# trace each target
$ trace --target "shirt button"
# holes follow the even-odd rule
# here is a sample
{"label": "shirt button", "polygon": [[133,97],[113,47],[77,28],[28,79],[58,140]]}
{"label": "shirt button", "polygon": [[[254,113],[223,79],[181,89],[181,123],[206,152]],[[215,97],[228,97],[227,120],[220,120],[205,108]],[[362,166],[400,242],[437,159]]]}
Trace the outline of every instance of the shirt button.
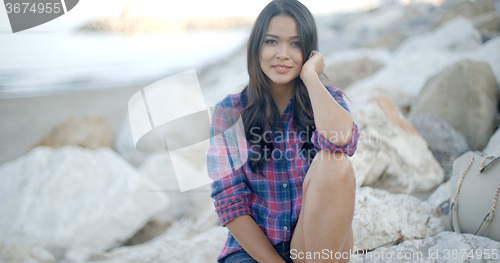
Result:
{"label": "shirt button", "polygon": [[288,229],[287,226],[284,226],[283,229],[286,230]]}
{"label": "shirt button", "polygon": [[283,186],[285,189],[287,187],[287,183],[284,183]]}

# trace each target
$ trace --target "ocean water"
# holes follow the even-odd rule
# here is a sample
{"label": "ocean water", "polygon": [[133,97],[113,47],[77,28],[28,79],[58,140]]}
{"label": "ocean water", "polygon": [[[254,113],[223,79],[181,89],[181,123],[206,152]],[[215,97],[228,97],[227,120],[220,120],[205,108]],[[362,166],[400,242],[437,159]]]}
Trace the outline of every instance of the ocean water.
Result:
{"label": "ocean water", "polygon": [[130,35],[95,32],[64,31],[60,32],[40,31],[30,31],[13,34],[6,31],[0,32],[0,98],[15,97],[40,96],[89,89],[108,89],[139,85],[147,85],[163,78],[188,70],[195,69],[198,73],[204,68],[225,58],[246,44],[251,28],[244,29],[219,31],[177,32],[157,34]]}

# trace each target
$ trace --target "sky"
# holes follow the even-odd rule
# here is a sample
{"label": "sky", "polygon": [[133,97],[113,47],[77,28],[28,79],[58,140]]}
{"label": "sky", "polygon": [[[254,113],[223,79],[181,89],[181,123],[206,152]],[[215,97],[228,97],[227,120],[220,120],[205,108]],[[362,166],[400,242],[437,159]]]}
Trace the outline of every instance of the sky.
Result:
{"label": "sky", "polygon": [[[95,17],[108,16],[116,16],[120,15],[125,5],[130,3],[132,15],[145,15],[161,17],[174,20],[180,17],[191,16],[252,16],[256,17],[260,12],[270,1],[266,0],[239,1],[237,0],[173,0],[81,0],[76,7],[65,15],[32,29],[26,31],[48,31],[67,28],[67,29],[78,26]],[[360,10],[369,6],[374,6],[378,4],[380,0],[303,0],[302,3],[315,15],[331,14],[337,12]],[[0,30],[11,30],[4,3],[0,8]]]}

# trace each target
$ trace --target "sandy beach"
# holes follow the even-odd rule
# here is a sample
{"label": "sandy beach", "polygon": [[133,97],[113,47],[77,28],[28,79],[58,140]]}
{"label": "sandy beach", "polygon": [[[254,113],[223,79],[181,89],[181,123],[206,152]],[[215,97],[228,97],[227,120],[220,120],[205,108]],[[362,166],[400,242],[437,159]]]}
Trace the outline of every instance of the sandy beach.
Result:
{"label": "sandy beach", "polygon": [[60,123],[71,116],[87,116],[93,114],[101,114],[109,123],[115,135],[123,123],[127,114],[128,101],[133,94],[143,88],[142,86],[136,86],[134,87],[126,87],[102,91],[81,91],[63,94],[46,96],[0,99],[0,123],[2,123],[2,131],[0,135],[1,148],[0,153],[0,164],[13,160],[27,153],[43,136],[48,134]]}

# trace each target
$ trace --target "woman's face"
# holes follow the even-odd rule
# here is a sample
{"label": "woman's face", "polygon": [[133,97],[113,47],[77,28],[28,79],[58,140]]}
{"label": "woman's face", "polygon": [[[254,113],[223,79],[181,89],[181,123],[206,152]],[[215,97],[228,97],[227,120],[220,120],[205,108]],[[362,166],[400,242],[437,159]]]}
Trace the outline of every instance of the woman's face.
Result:
{"label": "woman's face", "polygon": [[293,80],[298,77],[301,71],[303,58],[298,35],[297,25],[295,19],[291,17],[279,15],[271,18],[264,36],[264,42],[262,45],[259,58],[260,66],[262,70],[267,77],[272,86],[283,85],[288,84],[293,86]]}

